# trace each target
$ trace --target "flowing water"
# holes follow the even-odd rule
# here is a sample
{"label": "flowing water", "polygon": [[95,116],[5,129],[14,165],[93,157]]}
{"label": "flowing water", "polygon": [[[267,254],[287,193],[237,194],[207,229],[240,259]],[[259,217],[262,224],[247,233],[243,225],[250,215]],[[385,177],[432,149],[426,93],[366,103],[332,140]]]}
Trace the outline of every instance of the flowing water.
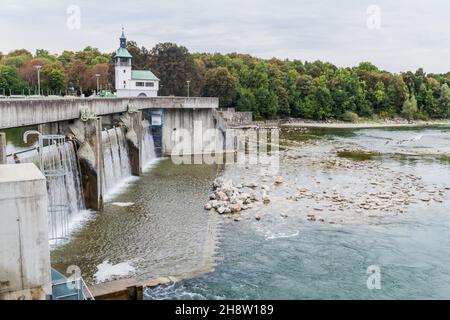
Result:
{"label": "flowing water", "polygon": [[[412,299],[429,298],[450,299],[450,218],[449,205],[450,169],[448,159],[448,148],[450,144],[450,128],[435,128],[431,129],[391,130],[312,130],[300,135],[282,135],[285,139],[300,143],[292,152],[300,152],[302,164],[282,157],[279,174],[284,178],[284,184],[280,187],[270,186],[272,201],[266,206],[259,206],[241,215],[252,219],[239,222],[224,218],[216,269],[212,273],[193,279],[145,291],[147,299]],[[379,216],[374,212],[369,214],[340,212],[315,211],[316,217],[325,216],[324,222],[307,220],[304,216],[314,208],[305,209],[307,200],[293,201],[285,200],[290,188],[306,187],[326,192],[335,188],[355,194],[368,186],[363,181],[384,180],[384,172],[396,175],[413,174],[423,179],[426,188],[446,189],[440,201],[416,201],[407,206],[403,213],[393,210]],[[345,167],[333,167],[321,166],[320,159],[334,157],[340,148],[357,148],[372,151],[380,155],[373,160],[365,161],[341,158]],[[245,177],[253,180],[259,173],[251,168],[228,164],[223,175],[233,178]],[[368,271],[374,266],[379,267],[381,274],[381,289],[370,290],[367,284],[369,277]],[[261,222],[252,218],[256,211],[262,215]],[[378,166],[385,168],[383,172],[366,168]],[[281,212],[288,212],[288,218],[279,217]]]}
{"label": "flowing water", "polygon": [[117,127],[109,129],[102,132],[103,151],[104,163],[104,173],[103,188],[107,198],[109,193],[115,193],[114,189],[119,187],[126,179],[131,177],[131,169],[129,161],[128,150],[124,132],[122,128]]}
{"label": "flowing water", "polygon": [[[45,170],[49,173],[47,180],[49,223],[49,237],[52,241],[51,244],[58,244],[62,240],[67,239],[73,226],[86,212],[82,190],[79,167],[74,144],[70,140],[60,145],[48,145],[43,148],[43,162]],[[15,158],[12,156],[7,157],[8,164],[17,163],[35,163],[38,167],[40,166],[38,149],[26,151],[31,146],[20,145],[15,149],[13,144],[9,143],[9,152],[18,151],[25,151],[22,153],[18,153]]]}
{"label": "flowing water", "polygon": [[207,194],[217,172],[215,166],[197,165],[173,165],[170,159],[160,159],[139,178],[128,183],[122,192],[106,203],[103,212],[96,212],[83,228],[74,234],[71,242],[52,252],[52,265],[63,273],[70,264],[79,266],[85,279],[90,283],[103,280],[108,280],[126,270],[131,272],[127,275],[144,280],[159,276],[173,275],[197,270],[204,267],[211,255],[207,250],[214,250],[214,245],[212,221],[202,208],[204,199],[202,195]]}
{"label": "flowing water", "polygon": [[[71,236],[71,241],[52,251],[52,264],[63,273],[69,265],[78,265],[89,283],[109,280],[115,276],[130,276],[143,279],[195,271],[209,265],[214,271],[192,279],[146,291],[146,299],[389,299],[450,298],[450,213],[450,179],[449,160],[450,128],[337,130],[309,130],[303,133],[282,133],[280,171],[284,184],[279,187],[273,185],[273,178],[269,176],[271,202],[267,205],[260,204],[242,214],[245,219],[239,222],[202,209],[208,198],[212,182],[220,168],[210,165],[174,165],[168,158],[155,162],[152,154],[147,152],[151,164],[140,179],[127,180],[120,192],[108,199],[103,212],[93,213],[91,219]],[[412,200],[400,210],[394,203],[384,209],[361,212],[354,210],[334,211],[326,204],[313,200],[289,200],[298,188],[307,187],[311,192],[329,194],[333,190],[357,199],[361,195],[392,184],[397,183],[410,190]],[[122,133],[114,129],[102,134],[109,144],[104,151],[108,187],[112,188],[130,174],[121,158],[126,151]],[[258,166],[240,166],[231,164],[226,166],[222,174],[233,179],[262,180]],[[381,289],[370,290],[367,285],[369,269],[374,266],[381,270]],[[315,222],[306,219],[306,214],[320,205]],[[151,135],[144,142],[144,148],[152,149]],[[415,185],[405,178],[411,176],[418,181]],[[263,216],[259,222],[253,218],[257,212]],[[427,191],[433,195],[421,201]],[[288,213],[288,218],[281,217],[279,213]]]}

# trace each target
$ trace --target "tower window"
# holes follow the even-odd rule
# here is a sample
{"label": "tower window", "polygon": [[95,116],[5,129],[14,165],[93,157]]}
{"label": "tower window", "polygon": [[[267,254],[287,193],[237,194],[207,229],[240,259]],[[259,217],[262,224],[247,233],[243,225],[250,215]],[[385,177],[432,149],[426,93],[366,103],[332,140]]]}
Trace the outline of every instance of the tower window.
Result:
{"label": "tower window", "polygon": [[147,87],[154,87],[154,83],[152,82],[146,82],[145,85]]}
{"label": "tower window", "polygon": [[126,73],[126,70],[124,68],[123,73]]}

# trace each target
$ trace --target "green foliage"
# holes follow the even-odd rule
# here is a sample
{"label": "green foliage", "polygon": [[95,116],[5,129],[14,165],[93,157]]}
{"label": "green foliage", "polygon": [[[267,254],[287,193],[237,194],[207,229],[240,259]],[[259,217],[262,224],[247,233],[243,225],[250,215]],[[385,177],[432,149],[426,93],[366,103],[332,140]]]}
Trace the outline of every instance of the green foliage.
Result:
{"label": "green foliage", "polygon": [[21,93],[25,87],[24,83],[20,78],[19,73],[16,67],[9,65],[0,65],[0,94],[3,94],[3,89],[6,95],[10,93],[15,94]]}
{"label": "green foliage", "polygon": [[65,91],[66,85],[66,77],[64,72],[62,68],[52,67],[47,70],[43,70],[43,75],[47,77],[47,85],[48,89],[56,93],[63,92]]}
{"label": "green foliage", "polygon": [[403,105],[402,112],[403,115],[406,119],[411,120],[416,116],[418,111],[418,107],[416,99],[413,93],[411,96],[406,99]]}
{"label": "green foliage", "polygon": [[[368,61],[351,68],[339,68],[330,63],[319,61],[312,62],[296,60],[262,59],[239,53],[222,54],[218,53],[190,53],[187,48],[173,43],[160,43],[151,49],[140,47],[133,41],[128,41],[128,49],[133,57],[132,63],[134,69],[150,69],[161,79],[159,95],[170,95],[187,96],[187,81],[190,81],[190,96],[218,96],[221,107],[235,107],[241,111],[252,111],[255,119],[266,119],[296,117],[319,120],[338,119],[353,121],[358,117],[371,118],[390,118],[401,115],[411,119],[448,118],[450,114],[450,73],[440,74],[426,74],[423,69],[396,74],[381,70]],[[41,65],[41,86],[42,90],[65,91],[69,83],[86,93],[96,89],[96,74],[101,74],[99,86],[103,89],[114,88],[114,53],[103,53],[91,46],[77,52],[65,51],[59,55],[52,55],[47,50],[39,49],[34,56],[23,48],[0,56],[0,88],[15,91],[28,87],[33,91],[37,86],[37,76],[36,65]]]}
{"label": "green foliage", "polygon": [[351,111],[345,111],[341,117],[341,120],[349,122],[357,122],[359,119],[358,115],[355,113]]}
{"label": "green foliage", "polygon": [[151,51],[150,55],[149,66],[158,77],[160,79],[163,86],[160,91],[160,94],[165,95],[187,96],[187,81],[191,81],[190,86],[190,94],[194,96],[200,94],[201,89],[198,85],[200,81],[196,81],[202,76],[198,72],[196,63],[185,47],[177,45],[173,43],[159,43]]}
{"label": "green foliage", "polygon": [[439,112],[439,116],[443,118],[449,118],[450,114],[450,89],[446,82],[441,88],[439,100],[439,105],[440,107]]}
{"label": "green foliage", "polygon": [[218,68],[211,69],[206,73],[205,80],[204,95],[214,97],[219,97],[219,102],[221,107],[228,107],[232,105],[236,96],[236,80],[233,75],[229,72],[227,68],[223,67],[216,67]]}

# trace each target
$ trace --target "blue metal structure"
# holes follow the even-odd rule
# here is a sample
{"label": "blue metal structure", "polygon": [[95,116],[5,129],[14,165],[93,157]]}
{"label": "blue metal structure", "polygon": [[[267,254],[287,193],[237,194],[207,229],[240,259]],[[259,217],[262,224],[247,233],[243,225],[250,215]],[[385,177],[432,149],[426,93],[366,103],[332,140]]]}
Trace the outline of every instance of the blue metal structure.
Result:
{"label": "blue metal structure", "polygon": [[145,115],[150,124],[149,126],[153,139],[155,148],[155,152],[158,157],[162,156],[162,139],[163,117],[163,109],[151,109],[150,112]]}
{"label": "blue metal structure", "polygon": [[82,277],[77,278],[79,279],[71,280],[67,279],[63,274],[52,268],[51,270],[52,284],[52,294],[50,298],[52,300],[95,300],[92,294],[87,287]]}

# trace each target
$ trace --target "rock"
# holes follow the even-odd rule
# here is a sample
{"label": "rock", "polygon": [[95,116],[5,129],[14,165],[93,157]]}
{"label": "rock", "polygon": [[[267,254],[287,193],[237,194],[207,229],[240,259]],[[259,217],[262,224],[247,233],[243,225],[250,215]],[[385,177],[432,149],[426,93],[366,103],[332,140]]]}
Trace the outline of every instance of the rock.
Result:
{"label": "rock", "polygon": [[221,201],[227,201],[229,199],[226,193],[222,191],[217,191],[219,192],[216,192],[217,199]]}
{"label": "rock", "polygon": [[209,197],[210,199],[211,200],[215,200],[216,198],[216,196],[213,192],[212,195],[211,193]]}
{"label": "rock", "polygon": [[242,209],[241,205],[240,203],[237,203],[230,205],[230,207],[229,207],[232,213],[236,213],[241,211]]}
{"label": "rock", "polygon": [[277,177],[274,181],[274,184],[277,185],[281,185],[283,183],[283,179],[281,177]]}
{"label": "rock", "polygon": [[261,216],[258,214],[257,214],[254,216],[255,220],[260,221],[261,220]]}
{"label": "rock", "polygon": [[210,204],[209,202],[205,204],[204,207],[205,210],[211,210],[212,208],[211,202]]}
{"label": "rock", "polygon": [[221,207],[222,202],[221,202],[217,200],[213,200],[209,202],[213,208],[217,209],[220,205]]}
{"label": "rock", "polygon": [[233,215],[232,216],[233,220],[237,222],[242,220],[243,219],[239,216],[241,215],[235,215],[237,214]]}
{"label": "rock", "polygon": [[266,191],[270,191],[269,187],[266,185],[261,185],[261,189]]}
{"label": "rock", "polygon": [[254,182],[250,182],[244,185],[247,187],[252,188],[253,188],[253,189],[257,187],[258,185]]}
{"label": "rock", "polygon": [[283,218],[287,218],[288,216],[288,214],[286,213],[282,213],[279,215]]}
{"label": "rock", "polygon": [[226,207],[222,206],[221,206],[217,208],[217,212],[220,214],[224,214],[226,209]]}

